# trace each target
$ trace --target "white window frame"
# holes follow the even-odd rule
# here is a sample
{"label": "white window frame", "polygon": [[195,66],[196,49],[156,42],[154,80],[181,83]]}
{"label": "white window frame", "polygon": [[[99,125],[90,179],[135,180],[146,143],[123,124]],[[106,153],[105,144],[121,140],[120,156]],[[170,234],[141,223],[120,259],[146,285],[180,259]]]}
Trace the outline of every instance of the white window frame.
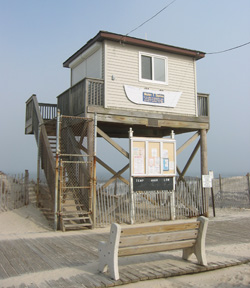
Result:
{"label": "white window frame", "polygon": [[[141,52],[139,52],[139,81],[153,83],[168,85],[168,57],[156,54],[147,53]],[[159,58],[164,60],[165,62],[165,81],[160,81],[154,80],[154,58]],[[141,57],[144,56],[151,57],[152,59],[152,80],[142,78],[141,71]]]}

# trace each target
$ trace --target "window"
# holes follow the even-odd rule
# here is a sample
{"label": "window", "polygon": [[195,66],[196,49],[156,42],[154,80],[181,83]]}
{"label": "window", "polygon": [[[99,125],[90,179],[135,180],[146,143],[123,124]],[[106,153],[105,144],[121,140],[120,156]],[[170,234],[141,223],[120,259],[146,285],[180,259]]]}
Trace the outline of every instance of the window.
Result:
{"label": "window", "polygon": [[150,81],[160,83],[167,84],[167,57],[160,56],[156,55],[140,53],[139,55],[140,59],[139,64],[140,62],[140,81]]}

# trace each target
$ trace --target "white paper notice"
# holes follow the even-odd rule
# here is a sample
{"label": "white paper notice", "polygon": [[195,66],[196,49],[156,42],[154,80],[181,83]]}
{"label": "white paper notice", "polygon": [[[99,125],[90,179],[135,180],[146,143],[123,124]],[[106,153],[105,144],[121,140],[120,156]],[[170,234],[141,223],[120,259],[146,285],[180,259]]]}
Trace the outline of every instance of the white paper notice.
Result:
{"label": "white paper notice", "polygon": [[140,157],[134,157],[134,174],[145,174],[144,163],[144,158]]}
{"label": "white paper notice", "polygon": [[168,150],[163,150],[162,153],[162,157],[165,158],[169,158],[168,155]]}
{"label": "white paper notice", "polygon": [[144,148],[138,147],[134,147],[133,152],[134,172],[133,170],[134,174],[145,174],[144,159]]}
{"label": "white paper notice", "polygon": [[154,156],[154,158],[157,157],[157,149],[156,148],[152,148],[151,153],[153,158]]}
{"label": "white paper notice", "polygon": [[169,163],[169,170],[174,170],[174,163],[175,162],[171,161]]}

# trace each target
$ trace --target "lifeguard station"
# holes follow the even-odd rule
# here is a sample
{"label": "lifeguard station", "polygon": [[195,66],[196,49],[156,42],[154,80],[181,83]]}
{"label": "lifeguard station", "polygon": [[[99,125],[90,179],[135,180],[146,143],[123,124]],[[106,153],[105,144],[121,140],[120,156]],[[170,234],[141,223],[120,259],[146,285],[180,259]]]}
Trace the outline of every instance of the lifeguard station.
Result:
{"label": "lifeguard station", "polygon": [[182,172],[177,166],[179,180],[183,177],[195,154],[200,147],[201,153],[201,174],[208,174],[207,167],[207,145],[206,134],[209,129],[209,94],[197,93],[196,66],[196,61],[205,57],[205,53],[108,32],[101,31],[62,64],[71,71],[71,87],[57,97],[57,104],[38,103],[36,95],[32,95],[26,102],[26,113],[25,134],[35,134],[38,146],[38,170],[43,169],[48,183],[48,188],[39,188],[38,197],[39,205],[50,212],[55,221],[55,228],[60,226],[62,230],[85,227],[94,227],[98,222],[98,207],[96,191],[96,161],[114,175],[103,185],[103,189],[118,179],[129,185],[129,181],[122,176],[123,172],[129,169],[129,164],[122,168],[117,172],[102,161],[102,155],[96,155],[96,137],[102,137],[122,153],[125,157],[129,158],[129,153],[123,149],[115,142],[114,138],[128,138],[128,131],[132,128],[134,136],[159,138],[170,136],[172,130],[176,135],[193,131],[193,136],[178,150],[177,154],[183,150],[194,140],[198,138],[198,142]]}

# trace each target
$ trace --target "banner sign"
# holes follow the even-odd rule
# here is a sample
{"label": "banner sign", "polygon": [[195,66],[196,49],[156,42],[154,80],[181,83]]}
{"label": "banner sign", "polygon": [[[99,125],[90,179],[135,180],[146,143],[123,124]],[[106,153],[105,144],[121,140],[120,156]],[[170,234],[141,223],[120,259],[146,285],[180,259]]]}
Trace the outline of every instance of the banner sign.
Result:
{"label": "banner sign", "polygon": [[154,91],[132,86],[124,85],[124,88],[127,96],[129,100],[137,104],[151,105],[174,108],[177,104],[182,93],[182,92],[160,91]]}

